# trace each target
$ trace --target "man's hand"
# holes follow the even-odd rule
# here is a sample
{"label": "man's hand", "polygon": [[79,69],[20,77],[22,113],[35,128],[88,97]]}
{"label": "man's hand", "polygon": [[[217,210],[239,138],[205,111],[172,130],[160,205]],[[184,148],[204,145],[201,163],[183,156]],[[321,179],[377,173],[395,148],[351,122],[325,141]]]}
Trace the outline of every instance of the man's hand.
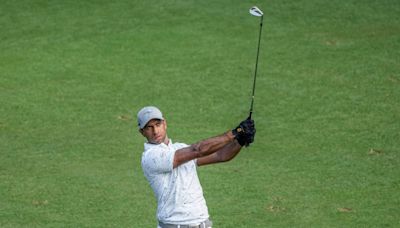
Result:
{"label": "man's hand", "polygon": [[241,146],[249,146],[252,142],[253,144],[255,134],[256,132],[254,121],[250,119],[246,119],[239,124],[239,126],[232,130],[232,132],[235,137],[235,138]]}

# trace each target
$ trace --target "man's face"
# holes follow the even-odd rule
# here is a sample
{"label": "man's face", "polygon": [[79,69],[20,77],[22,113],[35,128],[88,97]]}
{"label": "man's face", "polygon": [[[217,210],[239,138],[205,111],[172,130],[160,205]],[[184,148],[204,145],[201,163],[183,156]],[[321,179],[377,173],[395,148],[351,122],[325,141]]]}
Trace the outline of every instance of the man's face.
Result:
{"label": "man's face", "polygon": [[144,128],[139,130],[143,136],[147,138],[148,142],[154,144],[159,144],[163,143],[167,144],[168,142],[167,134],[166,130],[167,128],[167,124],[165,120],[153,119],[148,122]]}

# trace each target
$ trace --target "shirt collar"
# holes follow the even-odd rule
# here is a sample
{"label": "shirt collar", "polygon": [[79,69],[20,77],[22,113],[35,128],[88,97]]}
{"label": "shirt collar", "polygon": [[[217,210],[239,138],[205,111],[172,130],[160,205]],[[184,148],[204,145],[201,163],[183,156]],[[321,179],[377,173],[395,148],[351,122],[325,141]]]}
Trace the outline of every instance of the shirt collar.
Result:
{"label": "shirt collar", "polygon": [[147,143],[149,142],[144,143],[144,149],[147,150],[148,150],[155,147],[168,147],[172,145],[172,141],[170,138],[168,144],[163,143],[157,144]]}

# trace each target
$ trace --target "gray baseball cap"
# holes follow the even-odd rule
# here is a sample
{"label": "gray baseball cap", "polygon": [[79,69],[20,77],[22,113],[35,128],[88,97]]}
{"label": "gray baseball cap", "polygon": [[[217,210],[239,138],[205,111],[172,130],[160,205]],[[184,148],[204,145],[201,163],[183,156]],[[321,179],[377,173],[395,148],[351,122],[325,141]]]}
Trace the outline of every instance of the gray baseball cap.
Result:
{"label": "gray baseball cap", "polygon": [[138,121],[138,125],[140,129],[143,129],[150,120],[155,119],[164,120],[163,116],[161,112],[157,107],[152,106],[148,106],[143,108],[138,112],[137,117]]}

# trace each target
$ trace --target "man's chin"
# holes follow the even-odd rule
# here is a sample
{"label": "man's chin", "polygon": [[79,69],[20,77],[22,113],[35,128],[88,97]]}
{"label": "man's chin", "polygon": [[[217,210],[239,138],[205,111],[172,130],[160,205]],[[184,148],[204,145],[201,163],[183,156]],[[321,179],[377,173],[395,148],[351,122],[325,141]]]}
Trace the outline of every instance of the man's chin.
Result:
{"label": "man's chin", "polygon": [[155,144],[160,144],[164,142],[164,139],[154,139],[150,141],[150,143]]}

